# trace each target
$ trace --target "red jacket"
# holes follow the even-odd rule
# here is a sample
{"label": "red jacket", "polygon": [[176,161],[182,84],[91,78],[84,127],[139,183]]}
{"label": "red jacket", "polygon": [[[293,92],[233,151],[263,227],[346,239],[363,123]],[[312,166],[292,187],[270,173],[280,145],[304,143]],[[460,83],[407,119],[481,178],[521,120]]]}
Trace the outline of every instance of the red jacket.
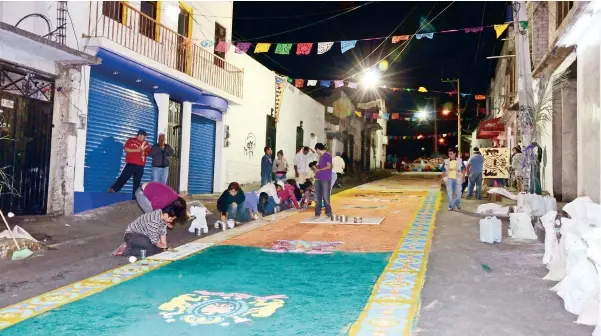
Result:
{"label": "red jacket", "polygon": [[300,206],[296,198],[294,191],[294,187],[288,184],[285,184],[283,189],[279,192],[278,193],[278,198],[279,196],[281,202],[288,200],[292,201],[292,202],[297,210],[301,207]]}
{"label": "red jacket", "polygon": [[142,142],[136,138],[131,138],[127,140],[123,148],[134,149],[139,149],[143,145],[147,146],[145,152],[126,152],[126,163],[142,166],[144,166],[146,162],[146,159],[150,152],[151,148],[146,141]]}

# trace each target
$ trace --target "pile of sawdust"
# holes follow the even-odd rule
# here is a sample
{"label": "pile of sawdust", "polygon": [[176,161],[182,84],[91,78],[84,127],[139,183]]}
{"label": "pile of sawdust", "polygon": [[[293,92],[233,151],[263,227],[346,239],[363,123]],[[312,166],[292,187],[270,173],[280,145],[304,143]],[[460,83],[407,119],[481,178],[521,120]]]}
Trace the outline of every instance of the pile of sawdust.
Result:
{"label": "pile of sawdust", "polygon": [[[17,250],[17,248],[14,243],[12,239],[0,238],[0,259],[8,259],[12,258],[12,253]],[[21,249],[27,248],[33,251],[44,249],[44,245],[27,239],[17,238],[16,239]]]}

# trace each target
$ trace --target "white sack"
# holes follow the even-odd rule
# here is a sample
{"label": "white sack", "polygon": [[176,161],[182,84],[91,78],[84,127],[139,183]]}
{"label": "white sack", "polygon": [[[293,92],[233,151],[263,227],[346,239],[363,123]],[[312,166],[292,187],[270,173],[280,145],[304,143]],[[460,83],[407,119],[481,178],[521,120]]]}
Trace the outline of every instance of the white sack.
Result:
{"label": "white sack", "polygon": [[500,188],[496,187],[488,190],[488,194],[496,194],[501,195],[505,197],[513,200],[517,200],[517,195],[514,194],[510,192],[504,188]]}
{"label": "white sack", "polygon": [[[30,240],[35,242],[39,242],[31,236],[26,230],[17,225],[15,225],[12,230],[12,235],[13,233],[14,238],[18,238]],[[0,239],[4,238],[7,239],[12,239],[9,230],[5,230],[0,233]]]}
{"label": "white sack", "polygon": [[508,232],[510,237],[517,239],[537,239],[536,234],[532,225],[531,219],[529,215],[522,213],[510,213],[510,226]]}
{"label": "white sack", "polygon": [[540,219],[542,225],[545,230],[545,242],[544,244],[545,248],[545,252],[542,260],[543,264],[547,265],[551,260],[553,246],[554,241],[557,242],[557,237],[555,233],[555,218],[558,212],[554,211],[550,211],[542,217]]}
{"label": "white sack", "polygon": [[593,203],[589,196],[582,196],[584,197],[579,197],[573,201],[567,204],[563,207],[563,211],[565,211],[572,219],[576,219],[580,218],[582,219],[586,218],[586,214],[585,203]]}
{"label": "white sack", "polygon": [[555,198],[550,196],[546,196],[542,199],[544,199],[546,207],[545,206],[547,214],[549,211],[557,211],[557,202]]}

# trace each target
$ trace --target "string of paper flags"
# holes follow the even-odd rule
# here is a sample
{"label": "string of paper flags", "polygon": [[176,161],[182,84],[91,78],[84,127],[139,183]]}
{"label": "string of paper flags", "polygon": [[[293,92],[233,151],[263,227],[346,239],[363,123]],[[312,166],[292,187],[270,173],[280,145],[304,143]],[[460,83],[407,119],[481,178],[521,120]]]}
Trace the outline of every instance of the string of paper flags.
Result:
{"label": "string of paper flags", "polygon": [[417,135],[401,136],[388,136],[389,141],[390,140],[417,140],[432,139],[436,137],[442,137],[457,136],[457,132],[449,132],[451,133],[446,133],[438,134],[438,136],[432,135]]}
{"label": "string of paper flags", "polygon": [[[298,88],[309,87],[324,87],[328,88],[333,86],[335,88],[346,87],[354,89],[359,89],[359,83],[350,81],[340,80],[317,80],[295,79],[288,77],[287,81]],[[457,95],[457,90],[449,91],[429,90],[422,86],[418,87],[417,89],[413,88],[399,88],[393,87],[389,88],[385,86],[379,86],[379,88],[386,89],[396,92],[412,92],[427,93],[448,94],[449,96],[453,96]],[[485,100],[487,96],[479,94],[474,95],[474,100]],[[463,97],[468,97],[473,95],[470,93],[462,93],[459,94]]]}
{"label": "string of paper flags", "polygon": [[[405,116],[401,113],[386,113],[380,114],[379,112],[375,112],[355,111],[354,113],[357,117],[374,120],[380,120],[378,119],[389,120],[395,120],[416,121],[420,118],[413,116],[409,117]],[[326,110],[329,113],[333,113],[335,108],[331,107],[327,107]]]}
{"label": "string of paper flags", "polygon": [[[493,25],[454,29],[431,32],[368,38],[352,40],[331,41],[327,42],[277,43],[265,42],[229,41],[201,40],[201,46],[207,48],[215,47],[215,51],[220,52],[228,52],[233,47],[236,53],[245,53],[252,52],[256,54],[273,52],[274,54],[283,55],[289,55],[294,54],[299,56],[308,55],[314,52],[318,55],[322,55],[329,52],[333,49],[334,45],[339,45],[339,49],[342,54],[354,48],[358,41],[367,41],[390,40],[394,44],[414,38],[418,40],[424,40],[433,39],[436,34],[440,34],[457,32],[472,33],[478,33],[484,31],[485,28],[491,28],[495,30],[498,39],[508,27],[510,23],[503,23]],[[526,29],[528,25],[528,21],[521,21],[520,25],[522,29]]]}

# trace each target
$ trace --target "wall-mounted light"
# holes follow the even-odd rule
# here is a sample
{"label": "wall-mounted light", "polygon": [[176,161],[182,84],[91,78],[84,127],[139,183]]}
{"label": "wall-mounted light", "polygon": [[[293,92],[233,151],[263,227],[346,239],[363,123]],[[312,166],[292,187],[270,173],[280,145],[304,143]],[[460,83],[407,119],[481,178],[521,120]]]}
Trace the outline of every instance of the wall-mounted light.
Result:
{"label": "wall-mounted light", "polygon": [[136,83],[139,83],[143,80],[140,79],[136,79]]}
{"label": "wall-mounted light", "polygon": [[120,73],[116,71],[115,72],[114,70],[113,75],[117,75]]}
{"label": "wall-mounted light", "polygon": [[155,85],[154,87],[153,85],[153,89],[158,89],[159,86]]}

